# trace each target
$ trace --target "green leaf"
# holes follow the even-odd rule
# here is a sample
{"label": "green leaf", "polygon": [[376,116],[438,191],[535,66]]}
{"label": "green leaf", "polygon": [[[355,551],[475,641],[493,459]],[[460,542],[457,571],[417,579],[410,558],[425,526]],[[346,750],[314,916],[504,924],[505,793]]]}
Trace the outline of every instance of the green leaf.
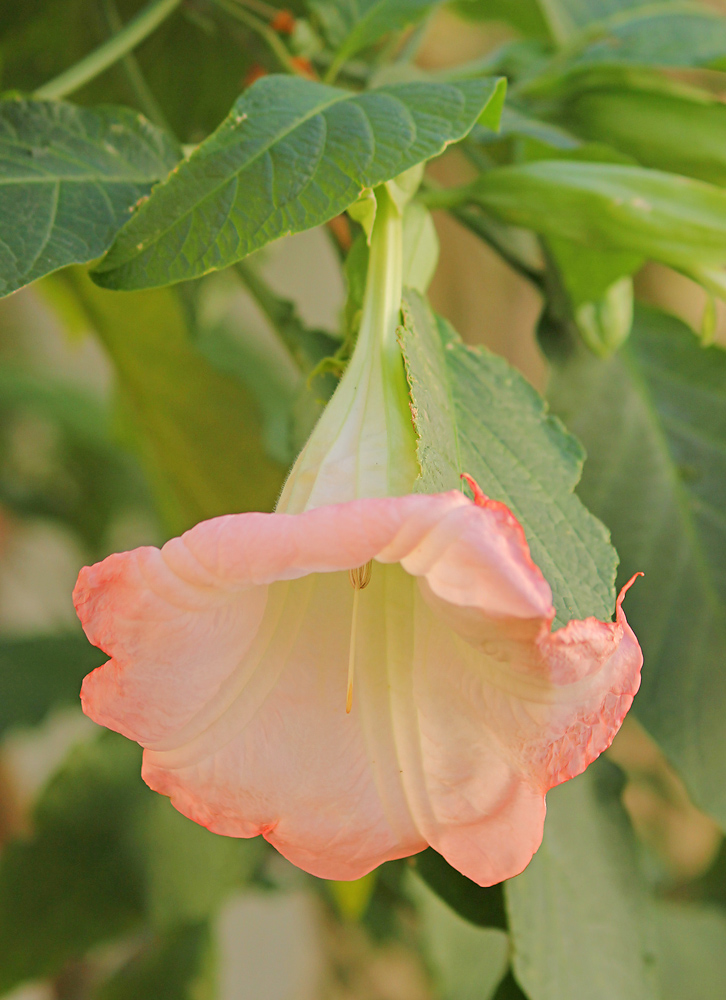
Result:
{"label": "green leaf", "polygon": [[331,396],[336,381],[328,375],[308,381],[313,368],[324,358],[333,355],[340,343],[324,331],[309,329],[303,325],[292,302],[276,296],[262,280],[253,268],[240,263],[236,268],[246,287],[236,283],[229,272],[217,282],[207,281],[203,296],[205,306],[199,311],[208,318],[198,321],[194,337],[194,345],[215,368],[236,378],[254,398],[261,412],[263,445],[269,457],[285,465],[290,465],[307,438],[322,410],[322,401]]}
{"label": "green leaf", "polygon": [[519,0],[515,5],[509,0],[459,0],[453,4],[454,8],[463,18],[480,21],[499,21],[509,24],[524,35],[539,38],[548,38],[549,30],[538,0]]}
{"label": "green leaf", "polygon": [[0,642],[0,735],[10,726],[36,724],[42,720],[50,709],[60,704],[78,704],[81,683],[85,675],[105,661],[105,655],[89,644],[79,627],[77,632],[64,634],[15,639],[6,639]]}
{"label": "green leaf", "polygon": [[516,981],[510,970],[500,984],[494,996],[493,1000],[529,1000],[522,991],[519,985]]}
{"label": "green leaf", "polygon": [[488,887],[481,887],[457,871],[440,854],[429,848],[411,858],[412,867],[424,882],[452,909],[469,923],[484,927],[490,927],[507,930],[507,922],[501,884]]}
{"label": "green leaf", "polygon": [[208,989],[209,969],[213,949],[210,928],[205,922],[178,927],[145,943],[137,954],[100,987],[93,1000],[200,1000],[215,995]]}
{"label": "green leaf", "polygon": [[124,411],[132,421],[134,438],[169,528],[177,533],[204,519],[225,513],[272,509],[282,483],[285,468],[270,460],[263,451],[261,418],[254,402],[238,381],[215,370],[192,345],[178,298],[169,290],[119,297],[96,287],[84,274],[74,273],[68,278],[115,367]]}
{"label": "green leaf", "polygon": [[142,806],[147,792],[139,776],[141,751],[135,744],[115,735],[105,734],[98,742],[77,748],[46,788],[34,812],[32,835],[6,844],[0,861],[0,991],[4,992],[23,980],[53,975],[70,959],[81,957],[89,947],[131,930],[143,917],[143,871],[129,827]]}
{"label": "green leaf", "polygon": [[573,94],[559,112],[559,118],[567,127],[586,139],[605,141],[632,156],[644,166],[678,173],[726,187],[726,108],[721,101],[704,92],[693,89],[687,94],[645,87],[642,80],[639,86],[602,85],[584,88]]}
{"label": "green leaf", "polygon": [[389,32],[397,31],[416,23],[443,0],[334,0],[314,0],[311,6],[326,28],[326,32],[338,49],[335,56],[335,65],[340,65],[361,50],[372,45]]}
{"label": "green leaf", "polygon": [[[148,499],[141,471],[129,456],[112,442],[110,417],[106,407],[97,399],[71,385],[6,364],[0,371],[0,497],[4,505],[21,514],[55,519],[72,528],[95,551],[102,546],[108,526],[121,509],[148,507]],[[31,463],[18,461],[13,436],[26,427],[33,454]]]}
{"label": "green leaf", "polygon": [[[540,5],[557,38],[562,41],[577,35],[578,29],[584,29],[601,22],[617,21],[618,15],[629,15],[635,8],[651,6],[650,0],[539,0]],[[664,1],[659,7],[667,6],[668,0]]]}
{"label": "green leaf", "polygon": [[589,455],[579,491],[584,501],[610,528],[622,560],[621,581],[640,569],[647,574],[628,596],[627,615],[646,656],[642,684],[633,709],[681,772],[697,802],[726,825],[726,730],[723,723],[726,702],[726,530],[723,501],[726,491],[726,353],[717,347],[703,348],[683,322],[642,306],[637,309],[633,333],[625,348],[607,364],[577,352],[561,359],[554,369],[550,397],[556,410],[583,441]]}
{"label": "green leaf", "polygon": [[482,176],[472,187],[473,197],[486,209],[506,222],[532,229],[546,236],[563,238],[596,250],[627,251],[686,270],[700,266],[716,266],[726,263],[726,192],[711,185],[672,174],[626,165],[555,160],[494,169]]}
{"label": "green leaf", "polygon": [[165,796],[149,796],[148,808],[138,833],[145,854],[147,908],[151,925],[161,929],[197,924],[214,915],[224,899],[232,891],[248,882],[264,855],[266,846],[262,838],[245,839],[218,836],[177,812]]}
{"label": "green leaf", "polygon": [[609,357],[629,336],[632,326],[634,299],[633,283],[630,276],[644,261],[633,254],[591,250],[564,240],[551,239],[546,243],[550,259],[548,299],[540,325],[553,319],[572,323],[589,348],[602,357]]}
{"label": "green leaf", "polygon": [[706,5],[695,3],[667,3],[634,5],[627,0],[617,0],[623,16],[613,19],[600,31],[595,34],[595,39],[581,50],[577,60],[583,65],[590,65],[594,63],[650,65],[669,67],[698,67],[720,62],[726,55],[726,17]]}
{"label": "green leaf", "polygon": [[460,487],[460,473],[472,474],[486,494],[507,504],[523,525],[533,557],[552,588],[558,623],[593,614],[606,619],[613,611],[616,556],[603,526],[585,509],[573,492],[582,468],[583,451],[556,418],[547,415],[544,402],[535,391],[507,362],[483,349],[466,347],[445,320],[436,321],[422,298],[410,290],[406,294],[402,343],[412,397],[422,473],[417,488],[426,493]]}
{"label": "green leaf", "polygon": [[115,288],[153,287],[184,280],[227,266],[281,236],[320,225],[347,209],[366,187],[375,186],[442,152],[445,146],[462,138],[489,108],[486,124],[497,121],[505,89],[503,80],[483,79],[446,83],[419,82],[390,86],[358,94],[299,78],[268,75],[240,96],[226,121],[152,195],[129,222],[93,276],[98,283]]}
{"label": "green leaf", "polygon": [[137,114],[122,108],[81,109],[61,102],[0,100],[0,295],[6,295],[41,276],[72,263],[84,263],[99,257],[111,244],[117,232],[127,220],[135,203],[148,193],[153,183],[166,175],[178,160],[179,152],[172,142]]}
{"label": "green leaf", "polygon": [[722,1000],[726,986],[726,916],[721,908],[671,903],[661,903],[656,912],[656,926],[658,933],[658,967],[661,1000]]}
{"label": "green leaf", "polygon": [[512,935],[514,973],[531,1000],[656,1000],[653,978],[654,948],[648,938],[648,899],[637,870],[632,833],[619,802],[620,776],[609,762],[601,759],[580,776],[550,791],[543,843],[525,871],[504,885]]}
{"label": "green leaf", "polygon": [[439,988],[437,995],[441,1000],[489,1000],[505,974],[509,958],[509,939],[504,931],[472,925],[455,912],[421,880],[409,876],[408,889],[415,902],[420,921],[425,955],[429,961]]}

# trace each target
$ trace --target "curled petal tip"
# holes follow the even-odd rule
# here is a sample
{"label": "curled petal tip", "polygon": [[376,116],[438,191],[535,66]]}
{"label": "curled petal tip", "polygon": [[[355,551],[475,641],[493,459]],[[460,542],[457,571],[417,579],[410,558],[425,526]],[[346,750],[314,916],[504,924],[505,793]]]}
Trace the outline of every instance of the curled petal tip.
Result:
{"label": "curled petal tip", "polygon": [[474,503],[478,506],[482,506],[486,505],[489,499],[483,492],[474,478],[470,475],[466,473],[461,473],[460,478],[466,482],[473,494]]}
{"label": "curled petal tip", "polygon": [[619,593],[616,604],[618,610],[621,608],[625,596],[636,581],[638,577],[644,577],[644,571],[638,571],[624,584]]}

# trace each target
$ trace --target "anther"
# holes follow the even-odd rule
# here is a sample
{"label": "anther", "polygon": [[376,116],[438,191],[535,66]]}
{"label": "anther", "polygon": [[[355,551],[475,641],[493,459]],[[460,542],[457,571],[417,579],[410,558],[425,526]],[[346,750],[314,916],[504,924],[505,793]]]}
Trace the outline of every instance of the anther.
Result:
{"label": "anther", "polygon": [[367,563],[354,569],[349,570],[349,576],[350,582],[355,590],[361,590],[366,588],[370,582],[372,574],[372,560],[369,560]]}
{"label": "anther", "polygon": [[370,582],[372,574],[372,561],[368,561],[365,565],[349,570],[350,583],[354,590],[349,655],[346,702],[346,714],[350,713],[352,707],[353,687],[357,633],[358,605],[360,591],[366,588]]}

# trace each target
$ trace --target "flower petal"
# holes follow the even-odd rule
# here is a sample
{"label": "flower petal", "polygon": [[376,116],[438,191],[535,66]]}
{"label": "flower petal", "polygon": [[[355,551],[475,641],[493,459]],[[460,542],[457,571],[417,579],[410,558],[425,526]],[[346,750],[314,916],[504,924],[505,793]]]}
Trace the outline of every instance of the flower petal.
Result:
{"label": "flower petal", "polygon": [[[206,522],[159,550],[148,548],[112,557],[80,574],[75,603],[89,638],[113,657],[84,681],[83,708],[92,718],[141,742],[146,748],[143,776],[152,787],[168,795],[182,812],[218,833],[241,836],[262,833],[297,865],[326,878],[356,878],[387,859],[409,855],[430,844],[479,884],[490,884],[521,872],[541,841],[546,789],[584,769],[611,741],[637,689],[642,655],[619,605],[615,624],[586,619],[551,634],[551,591],[529,554],[521,528],[506,508],[490,502],[478,505],[456,492],[358,501],[296,515],[235,515]],[[346,571],[378,559],[370,586],[359,593],[353,711],[344,712],[354,593]]]}

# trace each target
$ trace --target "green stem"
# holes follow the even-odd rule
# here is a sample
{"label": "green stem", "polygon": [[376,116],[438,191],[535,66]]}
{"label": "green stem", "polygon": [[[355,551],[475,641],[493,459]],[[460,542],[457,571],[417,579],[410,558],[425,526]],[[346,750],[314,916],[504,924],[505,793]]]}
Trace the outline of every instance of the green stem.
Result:
{"label": "green stem", "polygon": [[323,78],[323,82],[330,85],[334,83],[346,60],[344,56],[342,59],[339,55],[335,55]]}
{"label": "green stem", "polygon": [[34,96],[39,99],[59,99],[75,91],[99,75],[130,52],[156,29],[180,4],[183,0],[154,0],[146,7],[120,31],[77,63],[35,91]]}
{"label": "green stem", "polygon": [[[136,97],[141,110],[150,121],[172,134],[174,134],[156,98],[146,80],[136,57],[132,53],[128,53],[120,60],[128,82]],[[123,24],[114,0],[100,0],[103,12],[109,31],[112,36],[123,30]]]}
{"label": "green stem", "polygon": [[267,44],[285,70],[292,74],[301,75],[286,47],[275,31],[270,28],[265,22],[252,13],[231,0],[214,0],[218,7],[223,10],[260,36]]}
{"label": "green stem", "polygon": [[469,184],[446,188],[434,187],[431,181],[427,177],[425,190],[420,191],[419,199],[430,209],[454,209],[471,202],[473,198],[473,185]]}

